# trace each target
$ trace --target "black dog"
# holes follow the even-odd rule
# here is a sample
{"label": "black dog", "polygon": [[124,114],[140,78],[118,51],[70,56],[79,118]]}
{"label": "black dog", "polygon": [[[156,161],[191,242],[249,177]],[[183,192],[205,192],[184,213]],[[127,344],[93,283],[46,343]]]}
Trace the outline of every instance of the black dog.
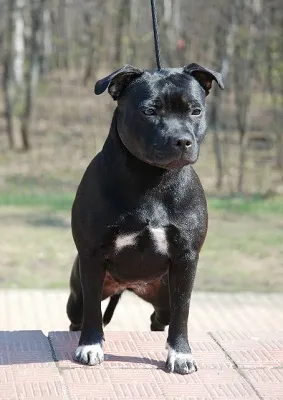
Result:
{"label": "black dog", "polygon": [[151,317],[151,331],[161,331],[169,324],[167,344],[168,356],[165,369],[182,374],[190,373],[196,370],[188,339],[187,328],[190,300],[200,251],[207,233],[207,207],[204,193],[197,175],[191,165],[197,161],[200,144],[205,135],[205,96],[209,93],[213,79],[223,88],[222,78],[220,74],[195,64],[182,68],[171,68],[154,71],[141,70],[127,65],[96,83],[95,94],[101,94],[108,88],[109,94],[119,102],[114,114],[110,131],[102,150],[90,163],[79,186],[72,210],[72,232],[78,252],[71,275],[71,292],[67,307],[71,330],[82,330],[75,358],[80,363],[94,365],[103,361],[103,329],[101,309],[101,300],[112,296],[104,321],[109,322],[120,293],[128,289],[153,305],[154,311]]}

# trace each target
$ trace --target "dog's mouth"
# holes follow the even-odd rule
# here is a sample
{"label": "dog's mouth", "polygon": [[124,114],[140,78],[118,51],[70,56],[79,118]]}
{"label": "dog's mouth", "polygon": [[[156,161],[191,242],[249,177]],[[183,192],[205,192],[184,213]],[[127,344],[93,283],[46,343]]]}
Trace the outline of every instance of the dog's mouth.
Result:
{"label": "dog's mouth", "polygon": [[198,157],[197,153],[195,156],[191,157],[184,157],[182,156],[169,162],[166,159],[165,163],[162,159],[152,161],[147,158],[144,158],[144,161],[149,164],[153,166],[165,169],[180,169],[188,165],[190,165],[195,164],[198,158]]}
{"label": "dog's mouth", "polygon": [[197,158],[193,159],[187,160],[182,159],[173,161],[165,165],[165,168],[170,169],[179,169],[185,167],[186,165],[190,165],[195,164],[195,163],[197,160]]}
{"label": "dog's mouth", "polygon": [[175,160],[170,162],[166,164],[164,163],[152,162],[148,160],[146,160],[146,163],[152,166],[160,168],[173,170],[174,169],[180,169],[188,165],[190,165],[194,164],[197,160]]}

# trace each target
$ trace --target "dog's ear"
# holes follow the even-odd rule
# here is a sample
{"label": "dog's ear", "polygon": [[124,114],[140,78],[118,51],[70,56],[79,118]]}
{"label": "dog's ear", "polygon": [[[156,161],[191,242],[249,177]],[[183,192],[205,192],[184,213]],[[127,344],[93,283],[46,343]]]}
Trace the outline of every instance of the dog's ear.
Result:
{"label": "dog's ear", "polygon": [[134,67],[130,65],[126,65],[115,71],[106,77],[96,82],[94,89],[94,93],[98,95],[101,94],[108,88],[108,91],[114,100],[117,100],[121,94],[124,88],[132,82],[136,78],[140,76],[144,73],[144,70],[139,69]]}
{"label": "dog's ear", "polygon": [[212,81],[215,80],[220,88],[224,90],[224,86],[222,77],[221,73],[219,73],[201,66],[195,63],[193,63],[186,66],[184,68],[184,72],[189,74],[195,78],[203,88],[205,91],[206,95],[208,95],[210,90],[212,86]]}

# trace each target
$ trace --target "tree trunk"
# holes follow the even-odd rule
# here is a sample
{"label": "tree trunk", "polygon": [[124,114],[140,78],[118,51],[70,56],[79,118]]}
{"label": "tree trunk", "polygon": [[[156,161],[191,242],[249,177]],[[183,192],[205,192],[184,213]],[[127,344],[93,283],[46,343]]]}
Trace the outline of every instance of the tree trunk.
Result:
{"label": "tree trunk", "polygon": [[118,68],[121,64],[123,48],[123,44],[124,18],[124,0],[120,0],[117,19],[116,38],[115,50],[114,61],[115,67]]}
{"label": "tree trunk", "polygon": [[84,86],[86,86],[89,80],[92,76],[93,67],[94,59],[94,55],[96,48],[96,36],[94,31],[94,27],[92,25],[92,20],[91,16],[89,12],[85,12],[84,15],[84,21],[88,38],[88,43],[87,52],[86,63],[84,72],[83,81]]}
{"label": "tree trunk", "polygon": [[[58,8],[57,27],[57,47],[56,51],[57,61],[57,67],[60,69],[69,69],[69,47],[67,29],[67,23],[66,12],[67,7],[66,0],[58,0]],[[41,0],[36,0],[39,1]]]}
{"label": "tree trunk", "polygon": [[[213,101],[211,107],[211,122],[213,138],[213,146],[216,164],[216,181],[215,185],[217,190],[222,190],[224,172],[222,156],[221,142],[220,141],[219,135],[218,112],[218,108],[220,105],[220,94],[214,93]],[[216,90],[219,92],[218,87]]]}
{"label": "tree trunk", "polygon": [[8,144],[10,149],[14,148],[13,116],[13,64],[13,47],[14,25],[13,13],[15,9],[16,4],[15,0],[11,0],[8,2],[7,19],[5,37],[4,65],[3,78],[4,105],[4,112],[6,124],[6,131],[8,139]]}
{"label": "tree trunk", "polygon": [[21,124],[22,146],[23,150],[25,151],[29,150],[31,146],[30,139],[30,122],[33,108],[34,92],[38,81],[39,71],[39,66],[40,46],[41,42],[40,39],[40,35],[43,23],[43,15],[44,5],[46,0],[39,0],[36,2],[31,1],[30,5],[31,9],[31,19],[32,23],[31,36],[29,64],[26,79],[26,88],[24,110],[21,119]]}
{"label": "tree trunk", "polygon": [[253,0],[238,0],[235,7],[235,13],[237,22],[237,32],[235,37],[234,60],[234,81],[236,108],[236,120],[239,133],[239,152],[238,183],[237,188],[239,193],[243,191],[243,186],[245,167],[245,153],[247,141],[246,135],[247,131],[248,113],[251,100],[252,84],[254,78],[256,58],[257,54],[256,39],[260,10],[257,6],[257,2]]}
{"label": "tree trunk", "polygon": [[121,0],[119,6],[117,20],[116,37],[116,41],[114,61],[116,67],[118,67],[125,62],[125,50],[126,50],[124,45],[125,37],[125,28],[130,19],[130,0]]}
{"label": "tree trunk", "polygon": [[[164,0],[164,4],[163,13],[162,23],[160,25],[160,37],[164,37],[166,39],[162,41],[160,41],[160,45],[162,52],[163,58],[163,62],[165,65],[172,66],[173,61],[172,54],[172,44],[174,33],[172,28],[173,22],[173,0]],[[164,36],[162,34],[163,32]]]}
{"label": "tree trunk", "polygon": [[14,75],[16,84],[21,87],[23,85],[24,73],[25,46],[24,31],[24,26],[23,9],[25,4],[25,0],[16,0],[15,6],[16,8],[14,14],[14,24],[15,28],[14,37],[14,47],[15,51],[14,62]]}
{"label": "tree trunk", "polygon": [[13,84],[11,78],[11,62],[10,64],[8,60],[5,60],[4,63],[3,86],[5,107],[4,114],[6,122],[6,131],[8,139],[8,144],[10,149],[13,149],[15,145],[14,141],[13,120],[13,111],[12,90],[13,90],[12,86]]}
{"label": "tree trunk", "polygon": [[[230,60],[232,56],[233,48],[235,25],[233,15],[233,6],[230,5],[227,11],[228,21],[224,28],[221,22],[216,26],[215,35],[215,43],[217,43],[215,54],[216,63],[221,62],[220,71],[222,75],[224,83],[226,83],[227,78],[230,67]],[[223,185],[224,171],[224,164],[222,154],[222,148],[219,136],[219,113],[221,106],[222,93],[219,89],[215,87],[212,93],[212,100],[210,118],[210,123],[213,135],[213,145],[216,164],[216,183],[215,185],[217,190],[221,190]]]}
{"label": "tree trunk", "polygon": [[[278,79],[281,73],[277,66],[278,60],[278,56],[280,53],[280,60],[283,59],[283,49],[282,40],[283,28],[281,27],[277,40],[274,40],[270,33],[270,26],[276,26],[275,10],[271,8],[267,13],[267,17],[264,21],[265,25],[265,41],[266,39],[265,48],[266,76],[267,86],[271,97],[272,105],[273,122],[271,126],[276,136],[276,144],[275,157],[276,167],[281,170],[283,170],[283,136],[281,127],[282,125],[282,111],[283,102],[282,104],[283,94],[283,79]],[[278,95],[278,82],[281,82],[281,89],[280,98]]]}
{"label": "tree trunk", "polygon": [[141,5],[139,0],[131,0],[130,11],[129,35],[131,38],[131,51],[130,64],[135,64],[137,61],[138,51],[138,47],[140,38],[138,38],[137,29]]}
{"label": "tree trunk", "polygon": [[[219,136],[219,111],[221,103],[221,94],[219,88],[214,88],[212,92],[212,101],[210,115],[210,125],[212,129],[213,137],[213,146],[216,164],[216,189],[221,190],[223,182],[223,174],[224,176],[223,165],[221,147]],[[215,56],[217,60],[221,60],[221,58],[224,60],[225,55],[219,53],[223,53],[224,43],[218,43],[219,35],[223,33],[221,28],[218,26],[216,29],[215,39],[218,44]],[[222,70],[223,68],[223,61],[222,63]]]}
{"label": "tree trunk", "polygon": [[52,26],[50,10],[46,9],[45,9],[43,13],[43,25],[41,31],[41,42],[39,60],[39,66],[40,74],[41,76],[47,73],[50,69],[50,58],[52,55]]}
{"label": "tree trunk", "polygon": [[276,167],[283,171],[283,134],[281,128],[279,131],[278,127],[282,125],[277,125],[277,129],[276,136],[277,140],[276,141]]}
{"label": "tree trunk", "polygon": [[247,139],[246,132],[242,131],[240,134],[239,147],[239,171],[238,176],[237,191],[239,194],[243,193],[244,183],[245,165],[246,157]]}

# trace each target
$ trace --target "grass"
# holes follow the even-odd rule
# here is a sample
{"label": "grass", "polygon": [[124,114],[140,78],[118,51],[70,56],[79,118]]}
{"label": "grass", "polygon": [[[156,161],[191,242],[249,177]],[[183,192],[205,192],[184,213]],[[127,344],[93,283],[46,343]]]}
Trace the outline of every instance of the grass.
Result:
{"label": "grass", "polygon": [[282,246],[283,232],[282,214],[260,213],[260,218],[257,214],[239,213],[238,208],[235,212],[210,208],[210,215],[208,235],[201,255],[199,272],[197,278],[197,288],[203,290],[229,291],[281,292],[283,287],[283,250]]}
{"label": "grass", "polygon": [[[23,186],[11,189],[5,192],[2,191],[0,197],[0,206],[38,207],[45,207],[49,209],[62,211],[71,209],[75,194],[75,187],[73,193],[61,191],[54,193],[40,187],[41,191],[37,190],[35,186],[23,183]],[[236,214],[247,214],[251,216],[259,216],[263,214],[274,215],[279,215],[283,216],[283,202],[281,196],[264,197],[257,195],[252,196],[229,196],[222,197],[208,196],[208,206],[210,210],[219,211]]]}
{"label": "grass", "polygon": [[282,197],[280,196],[266,198],[259,196],[253,195],[255,196],[243,197],[245,196],[219,197],[211,197],[209,200],[209,204],[212,209],[217,210],[224,210],[228,212],[236,213],[241,214],[246,214],[259,216],[266,213],[271,214],[277,214],[283,216],[283,204]]}
{"label": "grass", "polygon": [[38,193],[17,193],[5,192],[0,194],[0,206],[28,207],[46,208],[50,210],[61,211],[67,211],[71,209],[71,206],[74,199],[74,194],[66,193],[50,193],[46,194]]}
{"label": "grass", "polygon": [[[223,291],[281,292],[283,287],[283,227],[282,210],[279,199],[273,198],[266,200],[257,198],[223,199],[208,198],[209,212],[209,229],[207,239],[201,253],[196,283],[196,290]],[[74,195],[70,193],[28,194],[23,195],[19,193],[9,194],[0,195],[0,218],[2,222],[0,229],[0,237],[6,239],[0,241],[1,262],[0,277],[0,287],[28,288],[26,287],[49,288],[67,287],[71,266],[76,252],[71,235],[70,220],[70,211]]]}
{"label": "grass", "polygon": [[0,242],[1,259],[0,282],[0,287],[21,288],[49,288],[66,287],[68,284],[68,277],[75,254],[75,249],[72,239],[70,225],[70,212],[50,211],[50,209],[38,207],[36,209],[27,207],[9,207],[0,207],[0,215],[1,221],[0,234],[2,238]]}

